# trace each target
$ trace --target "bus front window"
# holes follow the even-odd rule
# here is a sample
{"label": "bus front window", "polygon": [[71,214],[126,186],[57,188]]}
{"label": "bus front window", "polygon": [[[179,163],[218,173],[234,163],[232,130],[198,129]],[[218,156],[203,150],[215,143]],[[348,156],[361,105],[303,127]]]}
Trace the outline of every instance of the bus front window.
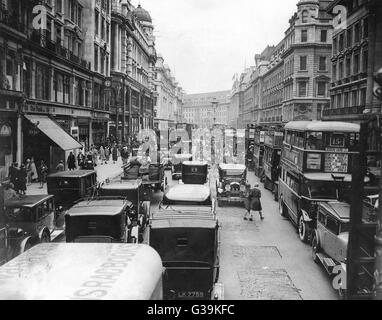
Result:
{"label": "bus front window", "polygon": [[309,191],[311,198],[316,199],[333,199],[333,200],[337,199],[337,189],[334,183],[330,181],[309,181],[308,184]]}

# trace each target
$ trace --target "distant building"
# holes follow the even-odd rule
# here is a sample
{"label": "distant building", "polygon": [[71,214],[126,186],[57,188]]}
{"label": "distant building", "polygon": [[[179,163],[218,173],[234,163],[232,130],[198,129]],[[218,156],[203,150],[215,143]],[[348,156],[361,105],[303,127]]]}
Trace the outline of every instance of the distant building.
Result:
{"label": "distant building", "polygon": [[181,122],[181,116],[183,100],[183,91],[173,75],[169,66],[164,63],[164,58],[158,54],[158,59],[154,71],[154,90],[156,94],[155,107],[155,125],[158,129],[163,130],[174,127],[177,122]]}
{"label": "distant building", "polygon": [[184,96],[183,113],[183,118],[185,122],[196,125],[201,128],[212,128],[214,124],[225,125],[229,126],[231,121],[229,117],[230,111],[230,104],[231,90],[214,92],[195,94],[187,94]]}
{"label": "distant building", "polygon": [[382,66],[382,2],[379,0],[335,0],[328,9],[328,13],[332,13],[335,6],[344,6],[347,12],[341,12],[339,16],[335,18],[336,23],[333,35],[333,50],[331,59],[332,63],[332,77],[330,93],[331,97],[331,107],[323,111],[323,120],[341,120],[359,122],[374,114],[381,114],[381,104],[376,97],[373,96],[374,82],[373,77],[375,72],[379,70]]}

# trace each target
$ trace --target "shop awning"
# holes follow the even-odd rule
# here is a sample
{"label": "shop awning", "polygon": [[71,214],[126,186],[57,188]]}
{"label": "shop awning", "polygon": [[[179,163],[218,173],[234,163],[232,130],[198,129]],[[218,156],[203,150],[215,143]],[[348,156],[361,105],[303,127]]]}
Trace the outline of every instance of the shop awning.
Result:
{"label": "shop awning", "polygon": [[67,151],[69,150],[83,148],[83,146],[70,135],[65,131],[54,121],[47,116],[37,115],[25,115],[26,118],[32,123],[48,137],[59,146],[62,150]]}

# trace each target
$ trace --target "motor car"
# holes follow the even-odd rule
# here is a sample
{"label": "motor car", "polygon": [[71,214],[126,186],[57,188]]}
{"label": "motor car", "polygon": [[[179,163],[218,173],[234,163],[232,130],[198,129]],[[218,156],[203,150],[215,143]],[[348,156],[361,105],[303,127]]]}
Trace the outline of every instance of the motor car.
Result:
{"label": "motor car", "polygon": [[0,227],[0,266],[13,259],[20,254],[24,252],[32,247],[32,238],[27,233],[22,230],[24,229],[16,228],[11,228],[5,224],[4,226]]}
{"label": "motor car", "polygon": [[208,163],[204,161],[186,161],[182,163],[182,173],[181,182],[185,184],[204,184],[208,183]]}
{"label": "motor car", "polygon": [[158,210],[152,213],[150,220],[148,236],[146,240],[160,255],[166,269],[163,284],[164,298],[168,300],[205,300],[210,299],[219,300],[224,298],[224,286],[218,282],[220,266],[220,227],[215,210],[214,201],[211,196],[210,188],[204,185],[178,184],[167,189]]}
{"label": "motor car", "polygon": [[138,237],[139,242],[143,242],[143,234],[147,226],[150,213],[151,204],[150,200],[150,196],[146,194],[145,187],[140,179],[133,180],[115,179],[117,180],[107,181],[101,184],[98,191],[98,195],[101,197],[121,197],[131,202],[132,206],[130,210],[130,215],[132,220],[136,221],[139,228],[139,239]]}
{"label": "motor car", "polygon": [[78,200],[86,197],[90,197],[94,195],[97,189],[97,174],[95,170],[74,170],[72,171],[65,171],[52,174],[47,177],[47,188],[48,194],[54,195],[57,207],[62,207],[61,209],[64,211],[72,206]]}
{"label": "motor car", "polygon": [[216,181],[217,198],[217,202],[218,206],[221,206],[229,204],[240,205],[241,207],[244,203],[247,177],[247,171],[245,165],[237,164],[219,164],[218,167],[219,178]]}
{"label": "motor car", "polygon": [[56,224],[57,214],[53,195],[28,195],[16,198],[9,199],[4,202],[5,208],[5,221],[9,228],[20,229],[31,237],[31,246],[44,242],[50,242],[52,238],[57,236],[63,230],[58,230]]}
{"label": "motor car", "polygon": [[190,154],[176,154],[172,156],[172,171],[171,169],[172,179],[174,180],[178,180],[182,178],[182,166],[183,162],[192,160],[192,155]]}
{"label": "motor car", "polygon": [[135,242],[133,238],[134,236],[132,220],[134,219],[132,210],[133,204],[123,198],[103,197],[87,200],[81,200],[77,203],[65,213],[65,230],[66,242],[109,243],[122,243]]}

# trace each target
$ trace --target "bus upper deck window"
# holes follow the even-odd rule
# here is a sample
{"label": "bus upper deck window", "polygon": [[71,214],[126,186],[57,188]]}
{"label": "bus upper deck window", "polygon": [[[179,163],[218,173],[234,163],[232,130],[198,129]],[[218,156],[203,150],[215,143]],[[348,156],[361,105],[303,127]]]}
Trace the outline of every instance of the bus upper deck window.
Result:
{"label": "bus upper deck window", "polygon": [[323,148],[323,137],[322,132],[310,132],[308,133],[307,144],[307,149],[310,150],[322,150]]}

